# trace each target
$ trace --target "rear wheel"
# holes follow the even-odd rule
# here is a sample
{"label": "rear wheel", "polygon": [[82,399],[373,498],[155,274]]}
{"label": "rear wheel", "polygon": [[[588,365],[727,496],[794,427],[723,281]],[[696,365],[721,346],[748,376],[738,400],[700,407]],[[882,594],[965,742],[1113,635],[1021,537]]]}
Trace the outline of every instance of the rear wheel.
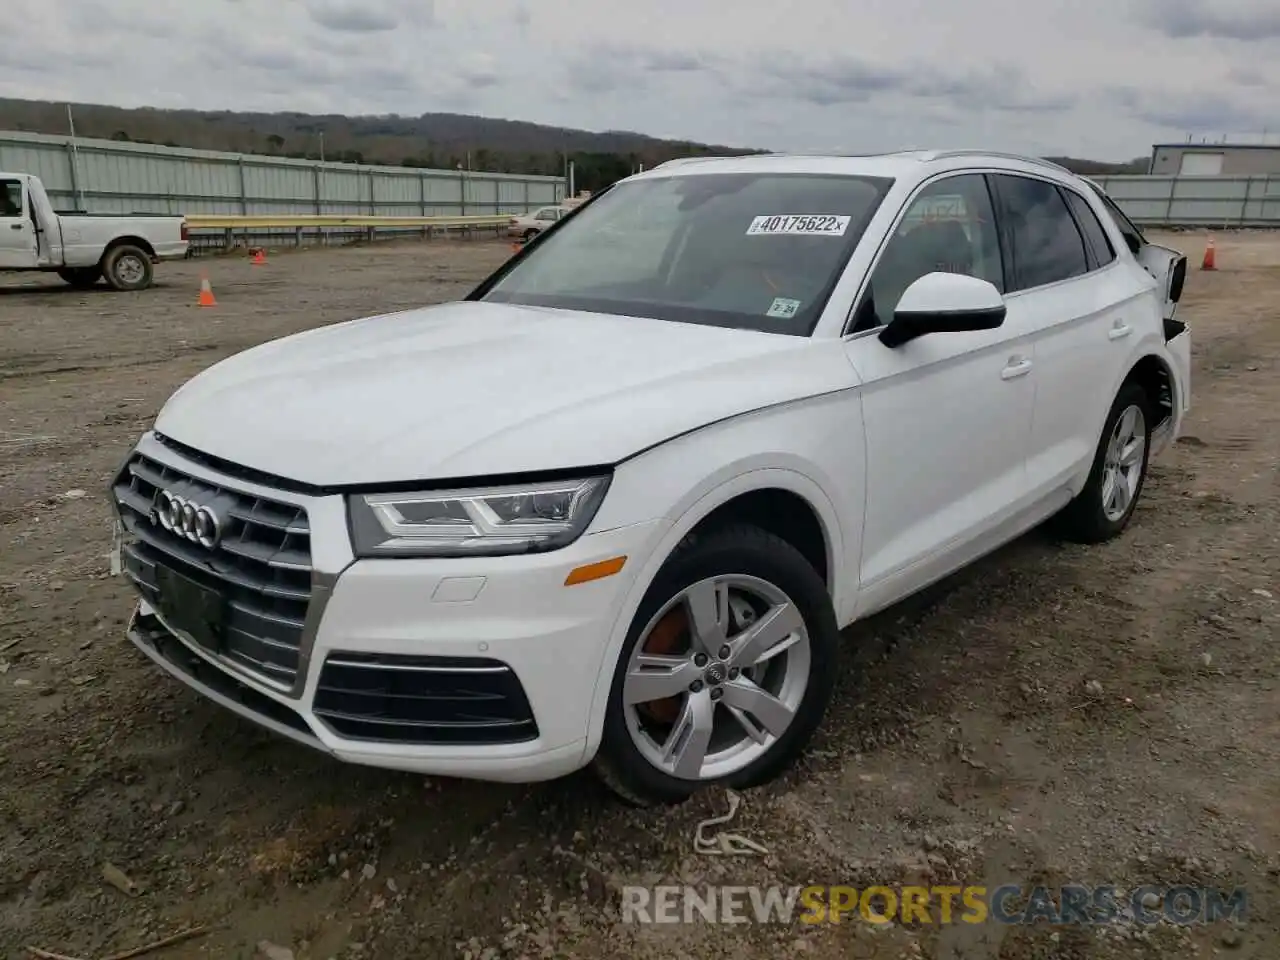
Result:
{"label": "rear wheel", "polygon": [[108,282],[115,290],[124,291],[141,290],[150,286],[153,278],[153,270],[150,257],[144,250],[132,245],[124,244],[114,248],[108,252],[103,261],[103,272]]}
{"label": "rear wheel", "polygon": [[1115,537],[1127,526],[1137,505],[1146,477],[1149,453],[1149,436],[1152,406],[1144,390],[1135,383],[1127,383],[1120,390],[1108,414],[1089,478],[1079,494],[1054,520],[1054,526],[1064,538],[1083,543],[1099,543]]}
{"label": "rear wheel", "polygon": [[681,802],[703,787],[719,783],[743,789],[775,779],[798,758],[821,721],[831,696],[839,635],[826,584],[801,554],[787,542],[754,526],[734,525],[686,542],[662,567],[638,608],[616,666],[596,768],[607,785],[622,798],[637,805]]}
{"label": "rear wheel", "polygon": [[58,271],[60,278],[73,287],[79,289],[87,289],[93,287],[102,278],[102,270],[98,265],[93,267],[65,268]]}

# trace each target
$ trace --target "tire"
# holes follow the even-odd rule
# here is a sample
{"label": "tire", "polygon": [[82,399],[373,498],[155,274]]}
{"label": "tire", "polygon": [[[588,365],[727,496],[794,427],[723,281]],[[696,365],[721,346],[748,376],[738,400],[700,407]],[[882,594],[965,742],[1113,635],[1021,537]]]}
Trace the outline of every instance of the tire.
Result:
{"label": "tire", "polygon": [[102,271],[111,287],[118,291],[130,291],[146,289],[151,285],[153,277],[153,268],[149,254],[140,248],[129,244],[123,244],[109,250],[103,260]]}
{"label": "tire", "polygon": [[[640,603],[619,656],[606,709],[601,745],[592,765],[605,784],[624,801],[637,806],[681,803],[703,787],[720,784],[743,790],[773,780],[793,764],[806,747],[825,714],[833,688],[840,635],[825,582],[793,545],[751,525],[736,524],[686,539],[663,565]],[[712,651],[693,644],[687,590],[698,598],[721,597],[731,616],[726,644]],[[710,741],[700,764],[693,751],[693,740],[675,735],[686,721],[705,718],[724,739]],[[763,636],[774,640],[776,653],[752,664],[752,652],[741,648],[751,626],[739,632],[742,622],[759,628],[768,618],[775,628]],[[663,669],[636,680],[636,657],[664,655]],[[773,705],[771,730],[754,712],[741,721],[733,710],[755,700],[757,711]],[[673,753],[689,762],[683,770],[673,763],[662,769],[663,749],[683,739],[688,749]],[[661,699],[633,699],[661,689]],[[760,739],[753,739],[745,726],[749,721]],[[773,700],[760,697],[761,687]]]}
{"label": "tire", "polygon": [[531,228],[525,231],[523,235],[523,242],[528,243],[538,236],[539,231]]}
{"label": "tire", "polygon": [[[1083,489],[1054,519],[1055,531],[1065,539],[1080,543],[1100,543],[1118,536],[1129,523],[1141,495],[1147,474],[1153,406],[1145,391],[1135,383],[1125,383],[1119,392],[1107,416],[1088,479]],[[1135,426],[1140,434],[1141,448],[1131,450],[1127,471],[1117,468],[1116,457],[1132,446]],[[1113,490],[1129,491],[1124,503],[1108,502]],[[1123,487],[1114,485],[1123,480]]]}
{"label": "tire", "polygon": [[65,268],[58,271],[59,277],[76,289],[90,289],[102,278],[102,270],[98,265],[93,267]]}

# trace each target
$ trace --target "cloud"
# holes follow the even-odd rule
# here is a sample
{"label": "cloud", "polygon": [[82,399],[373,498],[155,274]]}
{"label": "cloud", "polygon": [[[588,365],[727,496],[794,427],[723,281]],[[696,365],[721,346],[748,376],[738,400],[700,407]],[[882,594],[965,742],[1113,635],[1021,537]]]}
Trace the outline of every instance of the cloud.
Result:
{"label": "cloud", "polygon": [[1268,87],[1272,85],[1268,78],[1262,73],[1254,68],[1234,67],[1227,73],[1227,79],[1233,84],[1244,87]]}
{"label": "cloud", "polygon": [[1254,43],[1280,40],[1280,6],[1272,0],[1154,0],[1148,0],[1143,19],[1166,36],[1177,39],[1202,38],[1213,38]]}
{"label": "cloud", "polygon": [[525,2],[520,2],[514,11],[513,18],[517,30],[523,35],[527,34],[532,24],[532,16],[528,6]]}
{"label": "cloud", "polygon": [[391,11],[360,0],[308,0],[306,7],[309,15],[314,22],[328,29],[342,32],[365,33],[395,30],[398,21]]}
{"label": "cloud", "polygon": [[[716,74],[725,60],[705,51],[685,50],[669,47],[650,47],[610,41],[574,53],[566,58],[564,70],[570,89],[601,92],[643,89],[670,79],[677,83],[688,83],[688,76],[670,77],[665,75]],[[671,96],[678,95],[678,88],[670,91]]]}
{"label": "cloud", "polygon": [[[0,96],[197,108],[409,115],[453,110],[586,129],[629,129],[655,135],[777,150],[851,152],[952,145],[1121,159],[1147,153],[1152,142],[1176,136],[1254,129],[1280,90],[1280,1],[1263,0],[967,0],[961,7],[943,0],[805,0],[804,5],[744,4],[735,0],[484,0],[217,0],[157,4],[152,0],[43,0],[8,20]],[[228,65],[209,83],[208,63]]]}
{"label": "cloud", "polygon": [[486,53],[477,52],[466,55],[462,60],[457,71],[458,80],[468,87],[475,89],[483,89],[496,86],[503,82],[503,74],[501,65],[495,57]]}
{"label": "cloud", "polygon": [[1249,100],[1239,96],[1188,91],[1170,96],[1160,96],[1131,88],[1119,88],[1114,95],[1124,103],[1132,116],[1147,124],[1177,133],[1254,134],[1275,125],[1275,115],[1269,98]]}
{"label": "cloud", "polygon": [[1038,92],[1021,69],[1007,64],[997,64],[951,72],[925,64],[903,65],[877,64],[844,55],[819,64],[801,62],[766,65],[763,76],[765,81],[755,88],[761,74],[747,74],[744,94],[763,93],[774,98],[799,98],[820,106],[863,104],[875,99],[892,97],[941,102],[954,108],[983,112],[994,110],[1050,112],[1068,109],[1075,103],[1075,97],[1067,92]]}

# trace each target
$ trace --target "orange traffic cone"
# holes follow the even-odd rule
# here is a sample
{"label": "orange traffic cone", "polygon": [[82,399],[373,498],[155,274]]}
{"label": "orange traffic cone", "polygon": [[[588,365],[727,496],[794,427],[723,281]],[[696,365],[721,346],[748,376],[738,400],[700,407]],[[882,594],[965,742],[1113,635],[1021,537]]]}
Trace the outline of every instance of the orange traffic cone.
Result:
{"label": "orange traffic cone", "polygon": [[522,248],[522,244],[518,242],[513,242],[511,245],[511,249],[512,253],[518,253]]}
{"label": "orange traffic cone", "polygon": [[267,262],[264,248],[255,248],[252,253],[251,264],[254,265],[265,265]]}
{"label": "orange traffic cone", "polygon": [[1201,269],[1205,271],[1212,271],[1216,270],[1216,263],[1214,237],[1211,234],[1208,238],[1202,262]]}
{"label": "orange traffic cone", "polygon": [[211,307],[216,306],[216,301],[208,277],[204,275],[201,280],[201,286],[198,301],[198,305],[202,307]]}

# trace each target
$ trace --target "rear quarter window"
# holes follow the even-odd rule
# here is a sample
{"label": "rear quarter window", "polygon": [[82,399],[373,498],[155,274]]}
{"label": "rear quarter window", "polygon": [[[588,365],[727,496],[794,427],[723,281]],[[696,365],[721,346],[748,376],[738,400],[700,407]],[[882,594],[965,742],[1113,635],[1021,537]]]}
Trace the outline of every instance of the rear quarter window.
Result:
{"label": "rear quarter window", "polygon": [[1096,267],[1103,267],[1115,261],[1117,255],[1105,230],[1091,206],[1085,198],[1070,190],[1062,190],[1064,195],[1088,246]]}

